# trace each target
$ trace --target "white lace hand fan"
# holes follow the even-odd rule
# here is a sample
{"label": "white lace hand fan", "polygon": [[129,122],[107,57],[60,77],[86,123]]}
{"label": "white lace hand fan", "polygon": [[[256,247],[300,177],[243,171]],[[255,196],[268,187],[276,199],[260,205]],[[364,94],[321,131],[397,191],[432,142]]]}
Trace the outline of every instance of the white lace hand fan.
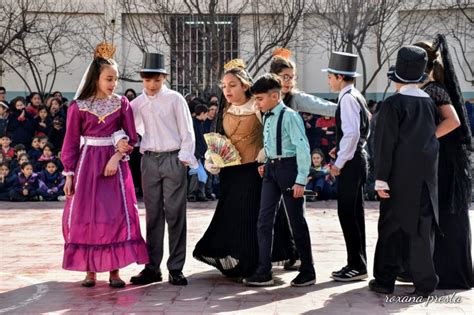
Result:
{"label": "white lace hand fan", "polygon": [[224,136],[218,133],[206,133],[204,137],[208,147],[206,154],[206,158],[210,159],[213,164],[221,168],[224,167],[237,165],[241,164],[241,158],[239,152],[231,142],[231,141]]}

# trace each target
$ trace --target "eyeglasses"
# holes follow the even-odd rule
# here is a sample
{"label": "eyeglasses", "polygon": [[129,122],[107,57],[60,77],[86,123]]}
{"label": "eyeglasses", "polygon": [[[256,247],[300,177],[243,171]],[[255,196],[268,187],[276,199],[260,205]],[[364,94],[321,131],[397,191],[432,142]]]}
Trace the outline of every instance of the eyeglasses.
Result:
{"label": "eyeglasses", "polygon": [[279,76],[284,82],[288,82],[294,80],[298,79],[297,78],[297,76],[296,75],[292,76],[286,74],[284,75],[279,75]]}

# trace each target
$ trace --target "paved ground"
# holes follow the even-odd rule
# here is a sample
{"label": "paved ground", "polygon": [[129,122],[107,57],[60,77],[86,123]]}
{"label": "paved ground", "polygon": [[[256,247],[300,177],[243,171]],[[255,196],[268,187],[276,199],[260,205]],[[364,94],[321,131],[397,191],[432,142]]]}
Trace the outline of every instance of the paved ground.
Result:
{"label": "paved ground", "polygon": [[[93,288],[81,288],[80,281],[84,277],[82,273],[65,271],[61,269],[63,243],[61,229],[62,203],[0,203],[0,313],[115,313],[193,314],[212,313],[282,314],[387,314],[392,313],[415,314],[473,314],[474,297],[472,291],[436,291],[430,302],[426,300],[408,303],[397,299],[405,299],[406,292],[413,290],[412,286],[399,284],[393,298],[368,291],[367,281],[345,284],[333,282],[329,277],[331,271],[342,266],[345,261],[345,248],[335,209],[335,202],[310,203],[306,212],[310,229],[317,273],[317,285],[304,288],[293,288],[288,285],[297,272],[283,272],[281,267],[273,268],[277,281],[275,286],[268,288],[250,289],[223,277],[214,269],[193,259],[191,255],[194,245],[203,233],[212,216],[215,203],[200,203],[189,204],[188,217],[188,256],[184,272],[188,277],[190,284],[185,287],[176,287],[165,282],[142,287],[128,286],[123,289],[108,288],[106,274],[100,274],[98,285]],[[366,214],[368,256],[371,264],[376,240],[376,223],[378,218],[377,203],[368,203]],[[127,280],[141,270],[141,266],[133,265],[122,270],[122,277]],[[144,222],[144,205],[140,203],[140,215],[143,232]],[[471,222],[474,222],[474,211],[471,211]]]}

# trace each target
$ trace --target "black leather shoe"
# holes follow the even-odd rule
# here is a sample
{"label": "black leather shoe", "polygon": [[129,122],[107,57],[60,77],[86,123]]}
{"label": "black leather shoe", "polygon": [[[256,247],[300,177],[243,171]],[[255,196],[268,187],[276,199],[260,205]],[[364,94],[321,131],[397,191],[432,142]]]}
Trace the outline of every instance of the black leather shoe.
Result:
{"label": "black leather shoe", "polygon": [[171,272],[173,271],[170,271],[169,276],[169,282],[174,285],[178,285],[183,286],[188,284],[186,277],[185,277],[181,271],[175,272],[177,271]]}
{"label": "black leather shoe", "polygon": [[125,283],[122,279],[109,279],[109,286],[115,288],[121,288],[125,287],[126,284]]}
{"label": "black leather shoe", "polygon": [[434,291],[428,292],[416,289],[412,292],[408,292],[412,295],[414,295],[420,297],[420,296],[424,298],[428,298]]}
{"label": "black leather shoe", "polygon": [[81,286],[86,287],[94,287],[96,284],[96,280],[91,278],[86,278],[81,282]]}
{"label": "black leather shoe", "polygon": [[316,278],[315,274],[311,273],[300,272],[297,276],[296,278],[291,281],[291,286],[298,287],[302,287],[312,285],[316,283]]}
{"label": "black leather shoe", "polygon": [[131,277],[130,282],[135,285],[144,285],[156,282],[161,282],[162,280],[162,276],[161,272],[154,272],[150,270],[145,268],[136,276]]}
{"label": "black leather shoe", "polygon": [[375,279],[371,280],[370,279],[369,286],[370,290],[371,290],[378,293],[385,294],[389,294],[393,293],[394,289],[394,286],[387,286],[383,285],[380,283]]}

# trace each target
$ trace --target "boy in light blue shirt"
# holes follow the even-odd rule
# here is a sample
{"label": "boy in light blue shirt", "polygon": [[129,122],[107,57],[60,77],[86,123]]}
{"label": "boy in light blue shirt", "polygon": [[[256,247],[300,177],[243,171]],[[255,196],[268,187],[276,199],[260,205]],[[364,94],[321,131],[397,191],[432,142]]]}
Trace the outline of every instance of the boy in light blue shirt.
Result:
{"label": "boy in light blue shirt", "polygon": [[259,250],[259,259],[258,266],[254,275],[244,279],[245,284],[251,286],[265,286],[273,284],[271,268],[271,262],[273,238],[273,228],[278,204],[282,195],[286,206],[295,242],[301,261],[301,265],[298,276],[291,282],[291,286],[306,286],[314,284],[316,279],[312,258],[310,237],[308,227],[304,215],[304,191],[311,164],[311,159],[309,146],[301,116],[296,112],[285,105],[281,100],[281,85],[276,74],[267,74],[260,77],[250,89],[255,96],[257,108],[264,113],[264,148],[266,156],[266,163],[259,168],[259,173],[263,177],[263,181],[257,231]]}

